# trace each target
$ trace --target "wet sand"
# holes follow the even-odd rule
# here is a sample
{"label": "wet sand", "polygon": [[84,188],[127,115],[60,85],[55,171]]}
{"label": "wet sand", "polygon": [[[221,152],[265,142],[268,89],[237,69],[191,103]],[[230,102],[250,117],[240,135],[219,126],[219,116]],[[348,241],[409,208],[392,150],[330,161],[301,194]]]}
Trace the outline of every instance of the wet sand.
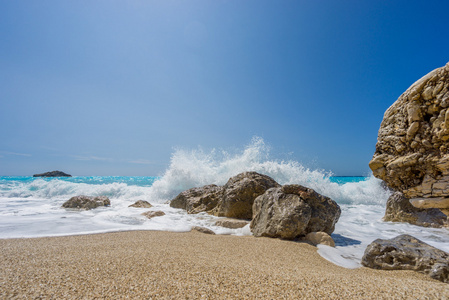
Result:
{"label": "wet sand", "polygon": [[299,299],[440,299],[449,298],[449,285],[429,278],[422,274],[410,271],[384,271],[361,268],[353,270],[340,267],[328,262],[316,253],[316,248],[308,244],[265,238],[210,235],[197,232],[181,233],[150,231],[123,232],[63,237],[0,240],[1,257],[0,268],[0,299],[7,299],[148,299]]}

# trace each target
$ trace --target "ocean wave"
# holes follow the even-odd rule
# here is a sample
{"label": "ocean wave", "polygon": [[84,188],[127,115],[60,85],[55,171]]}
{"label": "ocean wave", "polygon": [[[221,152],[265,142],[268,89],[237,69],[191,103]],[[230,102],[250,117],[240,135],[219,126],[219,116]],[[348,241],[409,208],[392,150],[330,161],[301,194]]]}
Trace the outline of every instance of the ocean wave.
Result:
{"label": "ocean wave", "polygon": [[164,175],[153,183],[150,189],[149,195],[152,200],[162,203],[171,199],[184,190],[209,184],[224,185],[229,178],[245,171],[255,171],[270,176],[281,184],[299,184],[313,189],[320,193],[329,197],[342,204],[384,204],[390,193],[382,188],[381,181],[371,176],[367,180],[342,184],[331,182],[330,177],[332,173],[321,170],[311,170],[305,167],[298,162],[272,159],[270,155],[270,150],[261,138],[255,137],[252,142],[239,153],[233,155],[225,151],[212,150],[207,152],[200,148],[191,150],[178,149],[172,155],[170,164]]}

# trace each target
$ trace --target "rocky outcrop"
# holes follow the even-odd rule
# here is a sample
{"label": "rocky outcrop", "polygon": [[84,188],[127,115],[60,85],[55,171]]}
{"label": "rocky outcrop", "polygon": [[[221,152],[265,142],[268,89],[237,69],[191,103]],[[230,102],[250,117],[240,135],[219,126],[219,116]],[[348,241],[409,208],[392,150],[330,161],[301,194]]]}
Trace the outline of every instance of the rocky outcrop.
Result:
{"label": "rocky outcrop", "polygon": [[209,185],[193,188],[186,191],[182,192],[170,202],[170,207],[186,209],[188,213],[193,214],[201,212],[207,212],[217,216],[241,219],[251,219],[252,215],[252,206],[256,197],[262,194],[268,189],[272,187],[279,187],[278,183],[268,176],[253,172],[244,172],[229,179],[227,183],[222,187],[214,185]]}
{"label": "rocky outcrop", "polygon": [[389,198],[386,205],[386,210],[384,218],[384,221],[399,222],[407,222],[411,224],[427,227],[441,227],[446,225],[447,216],[438,209],[433,208],[427,209],[418,208],[414,206],[410,203],[409,199],[404,196],[402,192],[394,192]]}
{"label": "rocky outcrop", "polygon": [[71,198],[62,205],[63,208],[68,208],[77,209],[88,210],[96,208],[102,206],[110,206],[110,200],[105,196],[101,196],[93,197],[81,195],[82,196],[76,196]]}
{"label": "rocky outcrop", "polygon": [[223,195],[214,211],[214,215],[232,218],[245,219],[251,219],[253,214],[252,210],[254,201],[257,197],[263,194],[267,190],[273,187],[280,187],[278,183],[268,176],[253,172],[245,172],[229,179],[225,186],[223,188]]}
{"label": "rocky outcrop", "polygon": [[319,244],[328,246],[333,247],[335,247],[335,243],[331,236],[328,234],[324,232],[310,232],[312,233],[308,233],[304,238],[304,240],[309,242],[313,244],[313,245],[317,245]]}
{"label": "rocky outcrop", "polygon": [[148,218],[149,219],[151,219],[155,217],[163,216],[166,214],[162,211],[147,211],[147,212],[140,214]]}
{"label": "rocky outcrop", "polygon": [[[412,204],[418,203],[420,208],[441,208],[443,212],[448,213],[449,205],[444,199],[449,198],[449,63],[444,67],[436,69],[417,81],[406,91],[397,100],[385,113],[379,130],[375,153],[369,165],[375,176],[385,181],[387,185],[395,190],[403,192],[406,198],[410,199]],[[419,198],[419,202],[413,199]]]}
{"label": "rocky outcrop", "polygon": [[449,254],[443,251],[433,247],[409,235],[401,235],[390,240],[377,239],[366,248],[362,261],[362,265],[375,269],[394,270],[412,270],[427,274],[434,279],[449,283]]}
{"label": "rocky outcrop", "polygon": [[322,231],[331,234],[333,231],[341,213],[340,208],[336,202],[329,198],[321,195],[317,193],[313,190],[299,185],[287,185],[270,189],[262,195],[256,198],[253,207],[253,218],[250,225],[251,230],[256,237],[259,236],[272,237],[286,239],[294,239],[305,235],[312,232]]}
{"label": "rocky outcrop", "polygon": [[190,214],[195,214],[201,212],[206,212],[210,211],[216,207],[222,195],[223,188],[212,184],[213,185],[205,185],[207,186],[193,188],[182,192],[170,202],[170,206],[174,208],[179,208],[184,209]]}
{"label": "rocky outcrop", "polygon": [[34,174],[33,177],[72,177],[72,176],[61,171],[50,171],[52,172],[48,172],[39,174]]}
{"label": "rocky outcrop", "polygon": [[142,208],[150,208],[153,206],[150,203],[144,200],[139,200],[137,201],[133,204],[129,205],[129,207]]}
{"label": "rocky outcrop", "polygon": [[231,219],[225,218],[227,219],[221,219],[215,222],[215,226],[219,226],[232,229],[236,229],[241,228],[249,224],[249,221],[242,220],[236,219]]}

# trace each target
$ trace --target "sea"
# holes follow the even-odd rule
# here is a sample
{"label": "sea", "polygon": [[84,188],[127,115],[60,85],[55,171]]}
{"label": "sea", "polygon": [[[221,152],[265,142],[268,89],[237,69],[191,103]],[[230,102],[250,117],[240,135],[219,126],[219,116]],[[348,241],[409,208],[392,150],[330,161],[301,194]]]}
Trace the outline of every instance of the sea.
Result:
{"label": "sea", "polygon": [[[256,139],[249,145],[233,153],[215,150],[205,151],[200,148],[191,150],[179,149],[174,151],[166,171],[159,176],[132,177],[114,176],[83,176],[48,178],[36,178],[28,176],[0,176],[0,238],[27,238],[74,235],[139,230],[153,230],[179,232],[188,232],[194,226],[202,226],[213,230],[216,234],[248,236],[252,235],[249,226],[239,229],[229,229],[213,225],[219,218],[206,213],[194,214],[187,214],[184,210],[171,208],[168,202],[184,190],[209,184],[224,185],[229,178],[245,171],[255,171],[270,176],[281,184],[301,184],[335,200],[341,207],[342,212],[332,236],[336,244],[335,248],[319,245],[316,250],[324,258],[345,268],[357,268],[361,266],[361,259],[367,245],[377,238],[392,238],[402,234],[409,234],[449,253],[449,230],[415,226],[405,223],[384,222],[385,204],[391,192],[381,186],[381,181],[371,175],[352,177],[337,177],[328,172],[306,168],[298,161],[273,159],[269,148],[262,139]],[[107,196],[111,201],[111,206],[98,208],[87,211],[78,211],[61,208],[62,203],[76,195]],[[149,210],[159,210],[166,212],[164,216],[148,219],[140,214]],[[146,200],[152,204],[153,208],[134,208],[129,206],[138,200]]]}

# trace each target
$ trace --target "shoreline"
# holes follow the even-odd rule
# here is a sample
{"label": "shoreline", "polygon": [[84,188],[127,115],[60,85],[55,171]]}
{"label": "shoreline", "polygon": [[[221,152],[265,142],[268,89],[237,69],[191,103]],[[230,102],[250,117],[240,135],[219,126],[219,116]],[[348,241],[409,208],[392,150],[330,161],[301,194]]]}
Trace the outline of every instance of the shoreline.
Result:
{"label": "shoreline", "polygon": [[45,298],[116,298],[120,297],[141,298],[197,298],[204,297],[213,299],[236,298],[269,298],[288,297],[341,299],[398,298],[440,298],[449,297],[449,290],[445,284],[413,271],[384,271],[365,268],[349,269],[337,266],[321,257],[317,252],[317,248],[308,244],[267,238],[256,238],[251,236],[209,235],[195,232],[135,231],[117,232],[51,237],[8,239],[0,239],[0,247],[3,258],[0,263],[0,298],[40,297]]}

